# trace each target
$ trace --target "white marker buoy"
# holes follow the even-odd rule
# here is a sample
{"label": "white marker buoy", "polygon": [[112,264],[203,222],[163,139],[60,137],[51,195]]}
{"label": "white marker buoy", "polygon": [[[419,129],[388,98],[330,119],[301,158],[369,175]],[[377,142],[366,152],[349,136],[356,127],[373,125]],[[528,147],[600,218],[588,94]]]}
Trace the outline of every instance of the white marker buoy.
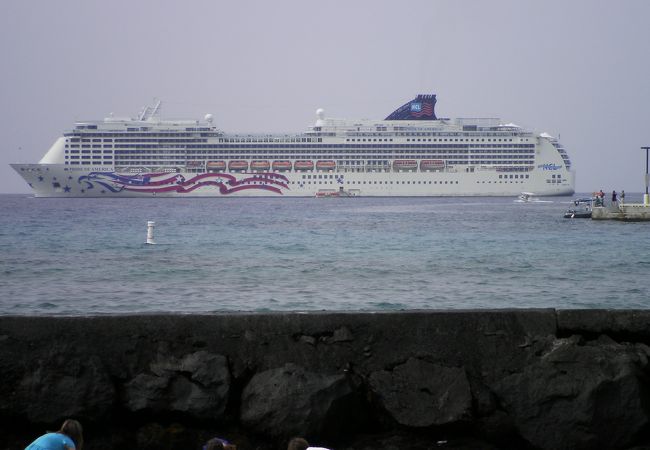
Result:
{"label": "white marker buoy", "polygon": [[148,221],[147,224],[147,235],[146,244],[155,244],[154,239],[154,232],[155,222],[153,221]]}

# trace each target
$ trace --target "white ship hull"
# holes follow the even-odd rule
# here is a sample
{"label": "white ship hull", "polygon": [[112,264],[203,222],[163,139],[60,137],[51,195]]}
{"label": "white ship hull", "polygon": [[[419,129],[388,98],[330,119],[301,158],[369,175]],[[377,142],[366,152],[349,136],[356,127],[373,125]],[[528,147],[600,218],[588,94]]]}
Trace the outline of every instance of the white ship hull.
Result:
{"label": "white ship hull", "polygon": [[515,196],[524,191],[543,196],[570,195],[574,194],[574,174],[565,170],[541,170],[530,172],[527,179],[521,174],[506,174],[490,169],[467,172],[434,171],[430,172],[300,172],[190,173],[186,172],[142,174],[136,175],[118,174],[107,168],[98,167],[89,171],[82,171],[57,164],[13,164],[14,169],[22,176],[33,189],[36,197],[253,197],[292,197],[335,196],[343,192],[347,196],[376,196],[380,197],[403,196]]}

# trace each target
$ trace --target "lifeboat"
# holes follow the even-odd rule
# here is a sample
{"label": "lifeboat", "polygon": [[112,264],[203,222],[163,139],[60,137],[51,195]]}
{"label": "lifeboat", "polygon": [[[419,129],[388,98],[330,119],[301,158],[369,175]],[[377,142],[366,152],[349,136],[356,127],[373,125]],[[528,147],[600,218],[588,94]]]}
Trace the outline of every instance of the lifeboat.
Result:
{"label": "lifeboat", "polygon": [[434,160],[421,160],[420,165],[420,169],[423,170],[436,170],[443,169],[445,166],[445,160],[436,159]]}
{"label": "lifeboat", "polygon": [[294,169],[297,171],[304,171],[313,170],[314,166],[314,165],[313,161],[309,160],[299,160],[294,162]]}
{"label": "lifeboat", "polygon": [[243,171],[248,169],[248,162],[244,160],[233,160],[228,163],[228,166],[229,170],[234,171]]}
{"label": "lifeboat", "polygon": [[418,165],[416,160],[395,160],[393,163],[393,168],[396,170],[416,170]]}
{"label": "lifeboat", "polygon": [[210,171],[210,170],[215,171],[221,171],[225,170],[226,166],[226,165],[225,161],[208,161],[206,164],[206,169]]}
{"label": "lifeboat", "polygon": [[334,160],[320,160],[316,162],[316,170],[322,170],[327,171],[336,169],[336,164]]}
{"label": "lifeboat", "polygon": [[272,163],[272,167],[274,171],[286,171],[291,170],[292,166],[291,162],[287,160],[283,160],[279,161],[275,161]]}
{"label": "lifeboat", "polygon": [[256,161],[252,161],[250,166],[251,170],[266,171],[270,170],[270,164],[268,161],[264,160],[258,160]]}

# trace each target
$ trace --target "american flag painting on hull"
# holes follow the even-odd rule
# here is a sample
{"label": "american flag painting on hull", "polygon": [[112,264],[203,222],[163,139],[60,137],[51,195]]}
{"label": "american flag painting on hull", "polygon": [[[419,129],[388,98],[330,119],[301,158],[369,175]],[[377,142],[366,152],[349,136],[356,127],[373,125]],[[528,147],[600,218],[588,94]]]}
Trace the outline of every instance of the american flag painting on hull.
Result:
{"label": "american flag painting on hull", "polygon": [[148,194],[172,192],[182,194],[188,194],[200,189],[210,186],[217,186],[221,195],[226,195],[245,190],[260,190],[274,192],[278,194],[283,194],[283,190],[288,189],[288,180],[284,175],[273,173],[242,173],[239,178],[235,175],[224,173],[203,173],[187,178],[181,174],[155,173],[132,175],[123,175],[112,172],[92,172],[77,179],[85,191],[96,189],[107,190],[114,193],[126,191]]}

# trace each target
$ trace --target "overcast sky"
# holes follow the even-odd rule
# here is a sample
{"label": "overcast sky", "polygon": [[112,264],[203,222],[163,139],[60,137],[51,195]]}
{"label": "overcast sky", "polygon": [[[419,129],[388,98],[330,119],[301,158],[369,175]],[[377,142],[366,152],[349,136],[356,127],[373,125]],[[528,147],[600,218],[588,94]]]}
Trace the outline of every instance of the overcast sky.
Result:
{"label": "overcast sky", "polygon": [[351,118],[383,118],[418,93],[436,93],[438,117],[500,117],[505,121],[561,137],[577,172],[576,191],[624,189],[629,192],[644,191],[645,153],[639,148],[650,144],[650,0],[597,1],[593,0],[359,1],[221,1],[85,0],[3,0],[0,6],[0,130],[3,144],[0,153],[0,193],[31,192],[28,186],[7,164],[14,162],[37,162],[60,134],[73,126],[75,120],[105,118],[111,111],[117,116],[134,116],[156,96],[163,101],[163,118],[196,118],[212,112],[217,126],[225,131],[274,132],[300,132],[315,121],[315,109],[324,108],[327,116]]}

